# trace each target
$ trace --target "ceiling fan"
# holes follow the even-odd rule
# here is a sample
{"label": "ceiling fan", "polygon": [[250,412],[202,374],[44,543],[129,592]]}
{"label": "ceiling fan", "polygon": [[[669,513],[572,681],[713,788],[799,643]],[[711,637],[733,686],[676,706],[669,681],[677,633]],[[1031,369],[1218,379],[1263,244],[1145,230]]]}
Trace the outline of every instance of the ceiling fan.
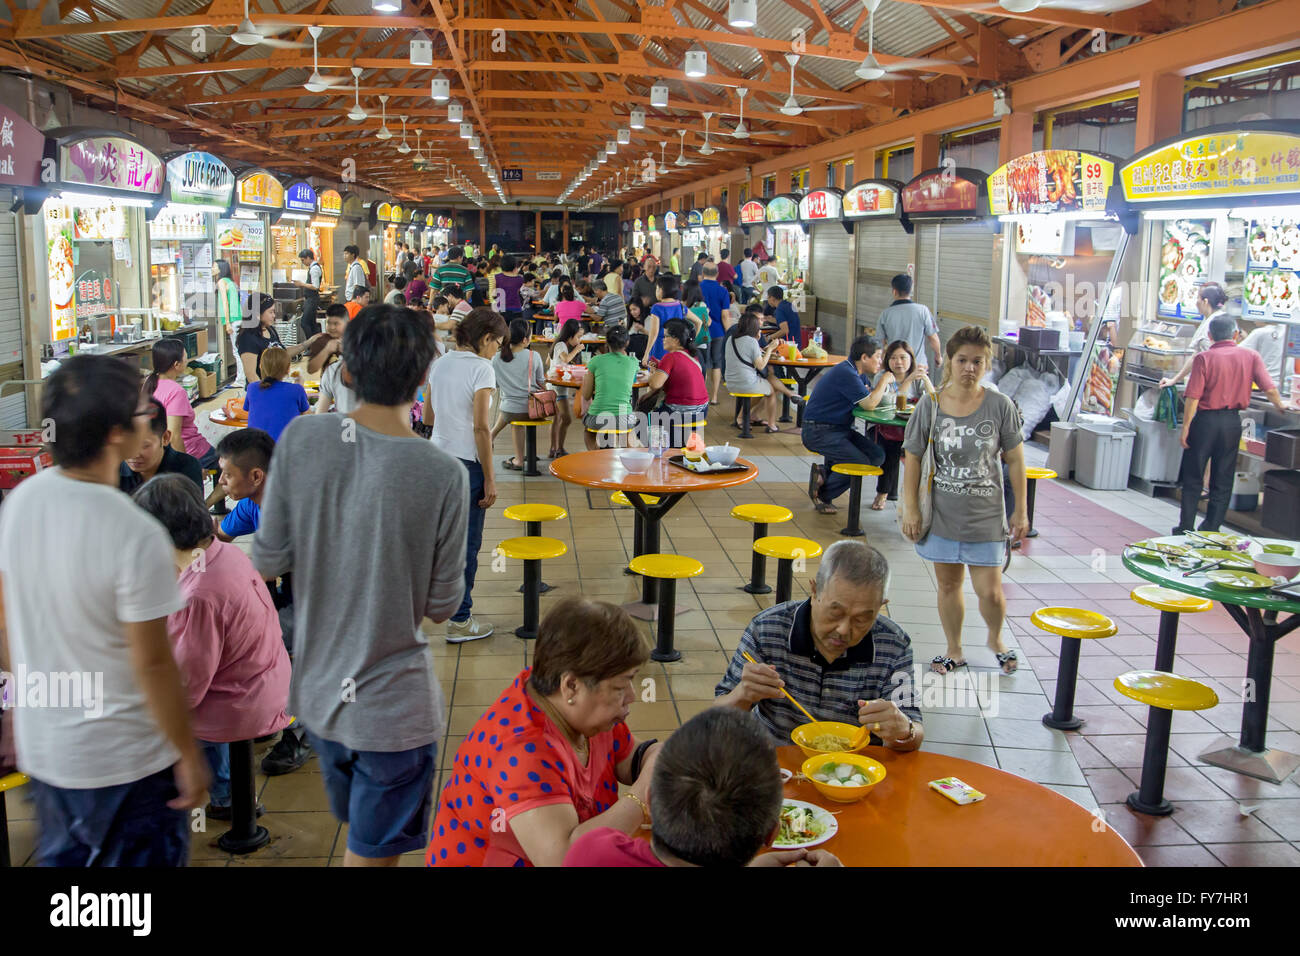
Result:
{"label": "ceiling fan", "polygon": [[818,111],[856,109],[861,107],[851,104],[834,105],[828,106],[804,107],[798,103],[793,91],[795,67],[800,58],[800,54],[785,54],[785,58],[790,66],[790,88],[788,98],[780,108],[781,113],[788,116],[798,116],[807,111]]}
{"label": "ceiling fan", "polygon": [[359,122],[368,118],[368,114],[359,106],[359,77],[363,71],[360,67],[354,66],[350,68],[354,79],[354,107],[347,113],[347,117],[354,122]]}
{"label": "ceiling fan", "polygon": [[423,171],[429,167],[429,161],[424,158],[422,154],[420,142],[422,131],[417,128],[416,132],[417,140],[416,155],[412,161],[414,168],[418,171]]}
{"label": "ceiling fan", "polygon": [[[882,0],[861,0],[869,15],[868,29],[869,33],[869,52],[864,60],[854,72],[858,78],[868,81],[883,79],[890,79],[904,72],[952,62],[933,59],[911,59],[898,61],[887,67],[883,66],[874,55],[874,15]],[[1019,2],[1032,2],[1036,4],[1038,0],[1005,0],[1010,3]]]}
{"label": "ceiling fan", "polygon": [[962,8],[969,11],[995,13],[1000,12],[1025,14],[1041,7],[1100,14],[1120,11],[1141,5],[1144,0],[1001,0],[996,4],[973,6]]}
{"label": "ceiling fan", "polygon": [[403,156],[412,151],[406,141],[406,128],[407,116],[403,114],[400,118],[402,122],[402,142],[396,148],[397,152]]}
{"label": "ceiling fan", "polygon": [[393,135],[386,125],[386,102],[389,97],[388,94],[383,94],[378,97],[381,103],[381,126],[376,134],[376,138],[381,141],[385,141],[391,139]]}
{"label": "ceiling fan", "polygon": [[322,27],[313,25],[308,27],[308,31],[312,38],[313,56],[313,71],[303,86],[307,91],[313,93],[320,93],[337,86],[341,86],[345,83],[345,79],[340,77],[325,77],[318,70],[318,53],[317,40],[323,31]]}
{"label": "ceiling fan", "polygon": [[262,24],[260,28],[251,21],[249,7],[249,0],[244,0],[244,17],[234,32],[228,36],[234,42],[243,46],[251,46],[263,44],[279,48],[304,48],[306,44],[294,41],[276,39],[275,34],[290,32],[301,28],[292,24],[274,23],[269,22]]}
{"label": "ceiling fan", "polygon": [[740,114],[739,121],[732,134],[733,137],[739,139],[745,139],[749,137],[749,133],[744,122],[744,101],[749,89],[741,87],[736,91],[740,101]]}
{"label": "ceiling fan", "polygon": [[710,145],[709,138],[709,124],[713,114],[712,112],[704,112],[703,115],[705,123],[704,134],[704,145],[699,149],[699,153],[706,156],[710,155],[716,150]]}
{"label": "ceiling fan", "polygon": [[659,166],[656,171],[658,175],[667,175],[671,173],[672,169],[666,165],[665,160],[664,153],[667,141],[660,141],[661,155]]}
{"label": "ceiling fan", "polygon": [[679,140],[680,138],[679,155],[673,164],[678,167],[687,167],[697,164],[686,160],[684,154],[684,138],[686,134],[686,130],[678,130]]}

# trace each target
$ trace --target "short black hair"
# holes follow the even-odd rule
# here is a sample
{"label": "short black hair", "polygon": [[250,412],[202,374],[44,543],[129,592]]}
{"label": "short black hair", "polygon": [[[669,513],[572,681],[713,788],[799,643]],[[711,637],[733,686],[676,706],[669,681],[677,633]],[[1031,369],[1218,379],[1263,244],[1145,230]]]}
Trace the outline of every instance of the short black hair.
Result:
{"label": "short black hair", "polygon": [[881,347],[878,341],[870,335],[862,335],[855,339],[851,344],[849,356],[850,361],[855,363],[865,356],[871,355],[879,351]]}
{"label": "short black hair", "polygon": [[167,432],[167,412],[165,407],[156,397],[151,397],[149,401],[151,417],[149,419],[149,426],[152,433],[160,438]]}
{"label": "short black hair", "polygon": [[253,428],[245,428],[230,433],[221,439],[216,449],[218,457],[232,463],[242,471],[247,472],[255,468],[268,472],[276,441],[264,430]]}
{"label": "short black hair", "polygon": [[378,303],[361,309],[346,329],[342,342],[342,354],[355,393],[365,403],[389,407],[411,404],[437,352],[432,330],[428,321],[409,308]]}
{"label": "short black hair", "polygon": [[670,299],[674,299],[678,297],[680,290],[680,281],[678,277],[674,275],[661,275],[656,277],[656,283],[657,287],[665,298]]}
{"label": "short black hair", "polygon": [[54,462],[61,467],[78,467],[94,461],[102,452],[113,428],[132,429],[134,416],[140,403],[142,381],[139,372],[121,359],[108,356],[79,355],[66,360],[45,381],[42,396],[41,418],[54,423],[54,439],[49,446]]}
{"label": "short black hair", "polygon": [[462,289],[460,285],[456,283],[447,283],[442,286],[440,291],[443,296],[452,297],[463,299],[464,297]]}
{"label": "short black hair", "polygon": [[370,290],[368,285],[354,285],[351,290],[353,300],[362,296],[369,296]]}
{"label": "short black hair", "polygon": [[518,267],[518,263],[514,256],[507,254],[502,257],[499,263],[500,267],[503,272],[507,272],[512,271]]}
{"label": "short black hair", "polygon": [[655,806],[652,833],[655,845],[682,860],[698,866],[746,866],[766,844],[779,823],[782,800],[782,783],[774,742],[752,716],[730,708],[713,707],[691,718],[668,738],[656,758],[651,786]]}
{"label": "short black hair", "polygon": [[396,275],[393,281],[393,285],[394,289],[400,291],[404,289],[407,284],[407,281],[405,277],[401,275]]}
{"label": "short black hair", "polygon": [[460,246],[453,246],[448,250],[447,257],[447,261],[463,258],[464,254],[464,248]]}
{"label": "short black hair", "polygon": [[743,257],[747,258],[752,255],[752,248],[747,247],[743,249]]}
{"label": "short black hair", "polygon": [[699,261],[707,259],[709,255],[706,251],[701,251],[697,256],[697,261]]}
{"label": "short black hair", "polygon": [[767,297],[780,301],[784,299],[784,292],[780,286],[772,286],[767,291]]}
{"label": "short black hair", "polygon": [[904,272],[896,275],[891,279],[891,286],[892,290],[901,295],[910,295],[913,289],[914,283],[912,277]]}
{"label": "short black hair", "polygon": [[442,295],[436,295],[431,302],[431,308],[436,311],[437,308],[449,305],[447,298]]}
{"label": "short black hair", "polygon": [[341,303],[336,303],[327,307],[326,312],[327,319],[336,317],[347,319],[347,310],[345,305]]}
{"label": "short black hair", "polygon": [[354,244],[349,244],[344,247],[344,252],[349,253],[356,258],[359,258],[359,247]]}
{"label": "short black hair", "polygon": [[138,488],[132,496],[135,503],[164,525],[176,550],[189,551],[214,535],[213,520],[205,505],[201,491],[190,478],[178,473],[164,473],[157,475]]}
{"label": "short black hair", "polygon": [[618,352],[623,351],[627,348],[629,337],[627,330],[621,326],[616,325],[607,329],[606,334],[606,345],[609,351],[614,352]]}
{"label": "short black hair", "polygon": [[300,251],[298,255],[300,259],[305,258],[309,258],[314,260],[315,257],[313,249],[307,248]]}

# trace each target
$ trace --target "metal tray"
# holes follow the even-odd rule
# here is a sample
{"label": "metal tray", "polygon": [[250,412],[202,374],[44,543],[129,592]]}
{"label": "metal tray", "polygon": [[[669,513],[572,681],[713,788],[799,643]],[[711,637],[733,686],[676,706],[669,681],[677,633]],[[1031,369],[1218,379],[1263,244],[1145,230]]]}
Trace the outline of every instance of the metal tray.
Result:
{"label": "metal tray", "polygon": [[702,472],[689,467],[686,463],[683,455],[679,454],[670,457],[666,459],[669,463],[694,474],[704,475],[723,474],[738,472],[744,472],[748,470],[748,466],[738,463],[719,469],[712,469]]}

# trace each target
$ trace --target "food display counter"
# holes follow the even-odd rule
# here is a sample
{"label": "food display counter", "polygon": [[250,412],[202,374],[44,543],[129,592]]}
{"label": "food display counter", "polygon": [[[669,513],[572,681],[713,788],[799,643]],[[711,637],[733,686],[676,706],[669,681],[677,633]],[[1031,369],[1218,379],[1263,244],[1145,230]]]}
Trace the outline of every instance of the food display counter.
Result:
{"label": "food display counter", "polygon": [[768,253],[773,259],[783,287],[801,284],[807,276],[809,264],[809,237],[800,221],[800,196],[792,194],[773,196],[766,204],[766,221],[773,237]]}
{"label": "food display counter", "polygon": [[[1126,203],[1140,214],[1139,254],[1144,295],[1136,304],[1138,318],[1124,362],[1124,405],[1133,405],[1163,377],[1174,377],[1206,343],[1206,321],[1195,308],[1200,289],[1209,281],[1220,284],[1228,297],[1225,311],[1239,321],[1239,346],[1256,350],[1289,405],[1295,405],[1300,367],[1300,170],[1300,123],[1262,121],[1204,128],[1157,144],[1124,163],[1118,172]],[[1300,476],[1291,458],[1277,452],[1269,459],[1267,434],[1300,426],[1300,413],[1279,413],[1257,392],[1243,416],[1244,429],[1237,469],[1237,486],[1251,489],[1289,475]],[[1227,521],[1254,534],[1270,532],[1270,516],[1260,509],[1229,509]],[[1254,502],[1254,493],[1233,494],[1238,503]],[[1290,501],[1300,509],[1300,494]]]}
{"label": "food display counter", "polygon": [[[799,219],[808,235],[809,251],[808,279],[801,296],[796,292],[794,306],[801,316],[801,325],[810,336],[817,327],[830,336],[825,346],[832,351],[837,347],[845,351],[850,338],[850,287],[853,281],[850,260],[854,225],[843,218],[843,191],[833,187],[808,191],[801,199],[799,205]],[[802,308],[798,300],[805,299]]]}
{"label": "food display counter", "polygon": [[678,274],[689,273],[689,265],[683,261],[681,252],[682,246],[682,237],[678,225],[685,227],[685,221],[682,214],[674,211],[668,211],[663,216],[665,233],[663,247],[663,255],[659,258],[664,267],[660,270],[666,273],[670,271],[671,258],[674,254],[678,255]]}
{"label": "food display counter", "polygon": [[664,237],[659,228],[659,219],[654,215],[648,215],[647,220],[647,231],[648,243],[646,252],[655,258],[657,262],[662,261],[662,256],[664,245]]}

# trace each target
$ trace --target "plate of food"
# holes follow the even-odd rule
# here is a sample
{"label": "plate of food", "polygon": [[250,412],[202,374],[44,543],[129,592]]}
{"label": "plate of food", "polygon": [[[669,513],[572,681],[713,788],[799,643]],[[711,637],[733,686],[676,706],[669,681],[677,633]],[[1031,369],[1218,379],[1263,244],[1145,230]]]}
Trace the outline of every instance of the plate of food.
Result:
{"label": "plate of food", "polygon": [[1253,572],[1223,569],[1219,569],[1206,572],[1207,579],[1220,586],[1238,590],[1263,590],[1273,587],[1276,583],[1272,578]]}
{"label": "plate of food", "polygon": [[1300,300],[1300,277],[1294,272],[1283,270],[1277,270],[1271,274],[1271,291],[1270,304],[1275,309],[1286,311],[1294,310]]}
{"label": "plate of food", "polygon": [[1161,266],[1166,271],[1176,270],[1181,264],[1184,258],[1184,252],[1182,243],[1179,237],[1174,235],[1167,235],[1162,248]]}
{"label": "plate of food", "polygon": [[1275,231],[1272,227],[1258,223],[1250,232],[1248,242],[1249,257],[1252,262],[1268,266],[1273,266],[1277,262],[1276,239]]}
{"label": "plate of food", "polygon": [[771,845],[776,849],[810,848],[826,842],[833,838],[838,830],[838,822],[833,814],[821,807],[804,801],[794,800],[785,800],[782,805],[778,835]]}
{"label": "plate of food", "polygon": [[1182,282],[1176,275],[1169,275],[1161,280],[1159,296],[1161,304],[1170,307],[1176,306],[1183,299]]}
{"label": "plate of food", "polygon": [[1191,555],[1192,549],[1186,546],[1146,540],[1133,543],[1132,547],[1171,556],[1184,557]]}
{"label": "plate of food", "polygon": [[1196,556],[1212,562],[1219,561],[1221,567],[1232,570],[1241,570],[1254,571],[1254,564],[1251,558],[1242,552],[1209,548],[1196,548],[1195,552]]}
{"label": "plate of food", "polygon": [[1223,532],[1209,531],[1196,531],[1195,536],[1214,542],[1223,548],[1237,550],[1244,544],[1249,544],[1249,540],[1241,536]]}
{"label": "plate of food", "polygon": [[71,304],[75,282],[75,270],[72,244],[64,232],[56,232],[50,242],[48,261],[50,280],[50,292],[55,308],[65,308]]}
{"label": "plate of food", "polygon": [[1270,274],[1263,272],[1251,272],[1247,274],[1244,290],[1244,297],[1247,304],[1260,307],[1268,305],[1272,295]]}
{"label": "plate of food", "polygon": [[1293,222],[1288,222],[1277,229],[1277,243],[1276,252],[1279,266],[1289,269],[1300,269],[1300,226]]}

